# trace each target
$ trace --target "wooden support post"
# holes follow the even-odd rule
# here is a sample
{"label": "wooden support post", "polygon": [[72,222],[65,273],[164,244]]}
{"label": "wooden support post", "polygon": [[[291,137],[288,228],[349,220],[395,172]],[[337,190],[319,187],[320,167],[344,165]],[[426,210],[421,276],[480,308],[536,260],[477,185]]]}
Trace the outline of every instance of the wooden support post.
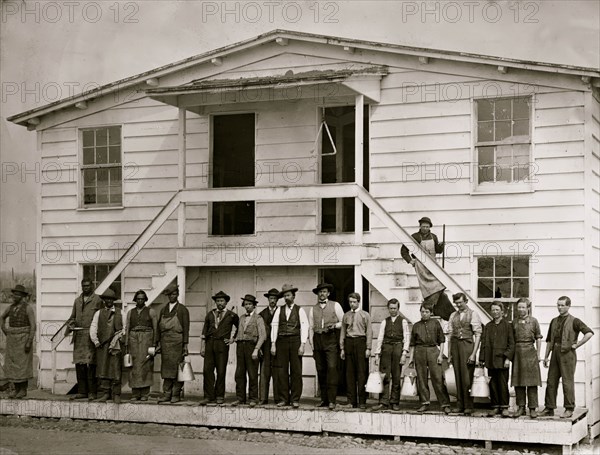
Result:
{"label": "wooden support post", "polygon": [[[338,153],[334,156],[336,167],[336,183],[342,183],[343,181],[344,148],[343,143],[343,131],[344,125],[342,120],[338,119],[336,124],[335,137],[335,145]],[[343,198],[336,198],[336,232],[338,233],[343,232],[343,222],[344,218],[343,205]]]}
{"label": "wooden support post", "polygon": [[394,437],[394,441],[397,442],[401,442],[401,436],[397,435],[395,436]]}
{"label": "wooden support post", "polygon": [[180,303],[185,305],[186,289],[186,267],[179,267],[178,265],[177,270],[177,283],[179,287],[179,301]]}
{"label": "wooden support post", "polygon": [[486,440],[485,443],[485,449],[488,450],[492,450],[492,441],[490,440]]}
{"label": "wooden support post", "polygon": [[[181,190],[186,188],[186,110],[183,106],[179,108],[178,131],[178,171],[179,189]],[[178,208],[178,247],[185,247],[185,226],[186,222],[185,213],[185,203],[181,202]]]}
{"label": "wooden support post", "polygon": [[562,455],[571,455],[572,451],[572,446],[569,444],[562,446]]}
{"label": "wooden support post", "polygon": [[[355,181],[359,186],[363,186],[364,180],[363,160],[364,140],[364,97],[361,93],[355,96],[355,148],[354,152],[355,156]],[[363,208],[362,203],[358,197],[355,200],[355,243],[358,245],[362,245],[363,230]]]}

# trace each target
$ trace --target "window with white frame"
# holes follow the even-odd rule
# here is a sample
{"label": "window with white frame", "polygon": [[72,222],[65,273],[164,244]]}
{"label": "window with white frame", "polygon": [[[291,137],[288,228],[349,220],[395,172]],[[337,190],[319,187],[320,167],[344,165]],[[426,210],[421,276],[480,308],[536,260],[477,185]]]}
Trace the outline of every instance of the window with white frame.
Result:
{"label": "window with white frame", "polygon": [[82,154],[81,152],[82,207],[122,206],[122,163],[121,130],[120,126],[85,129],[81,130]]}
{"label": "window with white frame", "polygon": [[477,170],[478,184],[501,183],[525,182],[531,174],[531,97],[515,97],[513,98],[482,99],[476,100],[476,117],[477,121],[476,136]]}
{"label": "window with white frame", "polygon": [[529,256],[487,256],[477,258],[477,300],[489,314],[492,301],[498,300],[504,302],[505,306],[505,312],[508,319],[511,320],[515,317],[515,304],[520,297],[530,297],[530,260]]}
{"label": "window with white frame", "polygon": [[[83,278],[91,280],[93,285],[94,289],[100,284],[116,264],[114,263],[91,263],[89,264],[83,264]],[[120,274],[109,287],[114,291],[119,301],[121,300],[122,280]],[[117,306],[121,306],[119,303]]]}

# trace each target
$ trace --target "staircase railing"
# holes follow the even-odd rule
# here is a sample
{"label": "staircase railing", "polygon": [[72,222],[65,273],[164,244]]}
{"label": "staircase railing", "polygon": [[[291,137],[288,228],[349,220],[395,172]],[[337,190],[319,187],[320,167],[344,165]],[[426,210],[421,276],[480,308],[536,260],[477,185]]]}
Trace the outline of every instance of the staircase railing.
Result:
{"label": "staircase railing", "polygon": [[413,247],[413,252],[418,258],[441,283],[448,289],[454,289],[465,294],[471,304],[472,308],[478,308],[480,316],[482,316],[484,321],[489,321],[490,319],[486,312],[472,296],[447,272],[440,266],[436,260],[429,255],[426,251],[385,209],[366,189],[358,185],[358,197],[362,203],[366,205],[371,212],[401,241],[407,246],[409,245]]}

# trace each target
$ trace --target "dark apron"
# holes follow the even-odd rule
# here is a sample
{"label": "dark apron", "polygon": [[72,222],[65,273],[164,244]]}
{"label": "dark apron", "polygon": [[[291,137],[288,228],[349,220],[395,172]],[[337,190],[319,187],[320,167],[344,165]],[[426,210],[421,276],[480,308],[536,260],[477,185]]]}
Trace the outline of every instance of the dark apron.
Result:
{"label": "dark apron", "polygon": [[149,387],[153,385],[153,368],[154,366],[153,357],[147,360],[148,352],[148,348],[154,346],[153,341],[153,330],[149,327],[148,330],[138,330],[132,329],[129,333],[129,342],[128,346],[129,352],[132,358],[132,366],[130,371],[129,382],[130,387],[137,388]]}
{"label": "dark apron", "polygon": [[160,320],[159,324],[161,355],[161,377],[164,379],[177,379],[179,365],[183,360],[183,330],[176,313],[170,317],[163,316]]}
{"label": "dark apron", "polygon": [[511,382],[513,387],[532,386],[541,386],[541,376],[538,355],[533,343],[516,343],[515,348],[515,353],[512,368],[512,377]]}
{"label": "dark apron", "polygon": [[6,354],[4,368],[5,379],[12,382],[22,382],[32,378],[33,348],[27,353],[25,353],[25,347],[30,335],[30,326],[20,327],[12,327],[8,326],[6,329]]}
{"label": "dark apron", "polygon": [[96,348],[90,337],[90,332],[89,328],[85,328],[73,332],[73,342],[74,346],[73,357],[73,363],[78,364],[96,364]]}

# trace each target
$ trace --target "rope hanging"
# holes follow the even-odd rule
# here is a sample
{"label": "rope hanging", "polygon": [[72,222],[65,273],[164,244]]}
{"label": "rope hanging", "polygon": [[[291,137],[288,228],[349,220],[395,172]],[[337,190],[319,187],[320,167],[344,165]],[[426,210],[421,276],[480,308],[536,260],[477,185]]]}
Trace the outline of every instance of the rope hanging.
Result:
{"label": "rope hanging", "polygon": [[322,135],[323,128],[327,133],[327,135],[333,148],[333,152],[329,153],[321,153],[321,156],[332,156],[337,154],[337,149],[334,142],[325,118],[325,106],[322,109],[322,119],[315,141],[314,146],[314,150],[318,150],[318,143],[319,139]]}

